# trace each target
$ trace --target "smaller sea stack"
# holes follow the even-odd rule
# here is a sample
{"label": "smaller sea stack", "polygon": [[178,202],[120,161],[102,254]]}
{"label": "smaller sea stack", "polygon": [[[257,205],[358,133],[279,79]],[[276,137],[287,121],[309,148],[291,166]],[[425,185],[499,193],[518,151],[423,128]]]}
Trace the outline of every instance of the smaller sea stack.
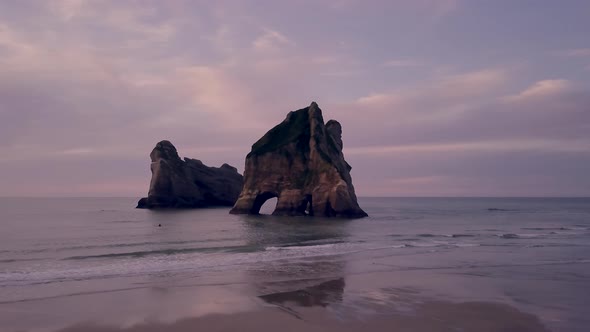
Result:
{"label": "smaller sea stack", "polygon": [[200,160],[187,158],[181,159],[178,154],[176,149],[171,142],[164,140],[156,144],[150,155],[152,176],[150,184],[148,196],[139,200],[137,207],[150,209],[159,208],[199,208],[217,206],[232,206],[238,197],[243,184],[243,177],[238,173],[236,168],[224,163],[220,168],[205,166]]}

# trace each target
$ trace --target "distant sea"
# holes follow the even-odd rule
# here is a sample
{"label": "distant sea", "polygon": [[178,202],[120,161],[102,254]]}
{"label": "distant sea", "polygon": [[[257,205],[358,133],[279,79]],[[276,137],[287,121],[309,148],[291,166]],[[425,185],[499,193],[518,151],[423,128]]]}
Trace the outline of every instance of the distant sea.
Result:
{"label": "distant sea", "polygon": [[[454,302],[477,301],[504,304],[535,317],[551,331],[589,331],[590,324],[590,198],[359,198],[360,205],[369,214],[369,218],[345,220],[304,217],[242,216],[230,215],[227,208],[152,211],[135,209],[136,198],[0,198],[0,331],[57,329],[81,321],[100,321],[107,317],[109,321],[130,324],[147,319],[172,319],[218,311],[239,310],[264,295],[290,291],[331,280],[342,281],[337,296],[321,301],[337,315],[355,306],[357,314],[369,307],[358,303],[376,303],[385,291],[409,290],[427,298]],[[172,314],[165,309],[175,302],[182,302]],[[183,294],[192,293],[190,299],[183,298]]]}

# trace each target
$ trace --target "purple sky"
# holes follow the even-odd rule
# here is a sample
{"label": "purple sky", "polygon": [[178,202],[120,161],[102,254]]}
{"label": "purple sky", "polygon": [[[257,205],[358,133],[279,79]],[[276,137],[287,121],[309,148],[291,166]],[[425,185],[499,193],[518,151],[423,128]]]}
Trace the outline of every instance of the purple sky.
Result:
{"label": "purple sky", "polygon": [[168,138],[177,146],[180,155],[200,159],[212,167],[227,162],[243,170],[244,158],[253,143],[290,112],[317,100],[327,120],[333,118],[343,123],[344,154],[353,168],[352,177],[359,196],[590,196],[590,1],[497,0],[315,1],[167,1],[3,0],[0,9],[0,196],[143,196],[149,185],[149,153],[157,141]]}

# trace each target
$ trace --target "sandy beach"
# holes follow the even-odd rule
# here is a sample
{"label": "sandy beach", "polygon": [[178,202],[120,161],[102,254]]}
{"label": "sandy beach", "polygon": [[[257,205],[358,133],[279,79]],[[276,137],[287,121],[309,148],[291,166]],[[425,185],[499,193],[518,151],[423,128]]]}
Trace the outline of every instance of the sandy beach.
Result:
{"label": "sandy beach", "polygon": [[421,304],[413,313],[383,313],[363,319],[357,318],[336,318],[323,309],[298,309],[298,317],[276,308],[271,308],[250,312],[227,315],[219,314],[213,314],[197,318],[187,318],[169,324],[161,323],[143,323],[128,327],[114,327],[105,325],[87,324],[81,324],[61,329],[56,332],[145,332],[168,331],[184,332],[205,330],[210,331],[349,331],[414,331],[418,332],[457,331],[470,331],[493,332],[499,331],[538,332],[548,331],[539,321],[536,317],[518,311],[508,306],[490,303],[463,303],[432,302]]}
{"label": "sandy beach", "polygon": [[[389,331],[471,331],[492,332],[499,331],[538,332],[549,331],[536,316],[519,310],[505,303],[476,301],[446,301],[427,296],[413,287],[376,288],[365,292],[358,291],[358,296],[344,299],[345,277],[315,284],[315,280],[305,280],[300,283],[313,285],[291,291],[267,294],[256,297],[248,296],[240,285],[223,285],[194,287],[175,289],[147,289],[125,290],[108,294],[90,294],[73,296],[69,298],[48,300],[64,316],[70,311],[68,319],[72,321],[81,320],[65,327],[47,330],[54,332],[146,332],[167,331],[184,332],[205,330],[214,331]],[[369,275],[351,277],[356,282],[380,279],[382,284],[388,283],[387,279],[395,277],[390,273],[373,273]],[[86,316],[86,321],[77,314],[94,312],[87,307],[96,308],[94,318]],[[77,305],[81,308],[80,312],[64,310],[64,306]],[[143,302],[147,293],[151,293],[153,304]],[[156,302],[159,291],[164,302]],[[189,303],[185,302],[190,298],[194,299]]]}
{"label": "sandy beach", "polygon": [[[240,280],[218,274],[196,280],[173,278],[167,281],[148,282],[136,280],[133,287],[102,292],[83,292],[54,297],[0,305],[3,323],[13,328],[8,331],[79,332],[141,332],[172,331],[179,332],[200,330],[225,331],[367,331],[390,331],[394,329],[401,331],[500,331],[537,332],[550,331],[538,316],[526,311],[527,305],[506,296],[499,296],[498,290],[488,284],[485,279],[473,279],[468,269],[449,269],[396,271],[382,267],[395,261],[390,257],[366,257],[368,261],[356,266],[361,270],[366,268],[370,272],[346,272],[339,263],[320,260],[301,266],[311,274],[320,269],[327,277],[287,279],[280,269],[266,271],[276,277],[276,281],[262,279],[257,273],[240,276]],[[561,320],[567,319],[560,310],[546,312],[543,318]],[[333,279],[334,273],[345,273],[340,277]]]}

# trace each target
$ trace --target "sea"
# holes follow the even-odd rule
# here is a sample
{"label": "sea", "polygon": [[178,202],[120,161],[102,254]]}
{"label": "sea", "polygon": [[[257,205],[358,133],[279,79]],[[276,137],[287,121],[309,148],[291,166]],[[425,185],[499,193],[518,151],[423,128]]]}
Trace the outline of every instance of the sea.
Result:
{"label": "sea", "polygon": [[130,325],[148,319],[174,320],[185,316],[241,310],[258,305],[271,294],[280,294],[336,280],[338,296],[317,299],[306,305],[320,304],[336,315],[353,312],[357,315],[370,315],[387,292],[398,299],[385,305],[407,308],[399,294],[414,294],[418,297],[455,303],[500,303],[539,320],[548,331],[590,331],[590,198],[375,198],[361,197],[358,202],[370,217],[350,220],[309,217],[271,217],[272,205],[264,205],[261,216],[229,215],[229,208],[185,210],[135,210],[137,198],[0,198],[0,331],[52,331],[77,322],[105,320]]}

